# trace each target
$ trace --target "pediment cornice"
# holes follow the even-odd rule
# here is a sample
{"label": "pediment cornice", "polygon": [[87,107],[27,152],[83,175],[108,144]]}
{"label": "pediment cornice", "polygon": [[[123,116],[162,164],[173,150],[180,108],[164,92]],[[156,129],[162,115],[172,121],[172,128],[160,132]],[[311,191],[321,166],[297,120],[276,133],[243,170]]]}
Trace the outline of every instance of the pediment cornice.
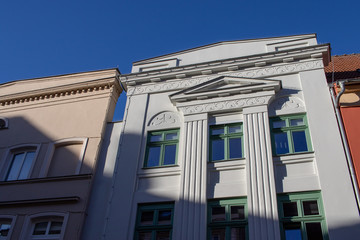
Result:
{"label": "pediment cornice", "polygon": [[273,52],[269,53],[229,59],[208,62],[190,65],[143,72],[125,74],[120,77],[121,82],[126,86],[136,86],[151,83],[157,83],[168,80],[175,79],[180,79],[192,77],[201,77],[202,75],[217,74],[228,71],[247,70],[245,69],[260,67],[267,67],[275,65],[273,64],[292,63],[300,63],[301,61],[315,59],[319,60],[326,59],[325,55],[328,54],[329,44],[324,44],[320,45],[306,47],[284,51]]}
{"label": "pediment cornice", "polygon": [[256,92],[274,90],[276,93],[281,87],[281,81],[277,80],[257,79],[244,78],[227,76],[221,76],[211,80],[175,93],[169,96],[173,103],[180,102],[188,102],[196,100],[212,99],[214,98],[252,93]]}

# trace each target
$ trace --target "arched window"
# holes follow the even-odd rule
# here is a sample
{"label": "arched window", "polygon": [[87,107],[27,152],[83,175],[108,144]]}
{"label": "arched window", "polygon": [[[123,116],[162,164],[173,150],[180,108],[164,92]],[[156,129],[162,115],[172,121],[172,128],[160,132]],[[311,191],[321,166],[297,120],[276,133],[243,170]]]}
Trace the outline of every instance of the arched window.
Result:
{"label": "arched window", "polygon": [[45,213],[28,216],[25,225],[26,232],[23,232],[23,239],[47,239],[60,240],[64,238],[64,236],[68,215],[63,213],[55,213]]}
{"label": "arched window", "polygon": [[2,172],[1,176],[4,181],[9,181],[29,179],[31,176],[32,170],[35,162],[39,147],[39,145],[21,145],[23,146],[18,146],[9,150],[5,160],[3,162],[5,166],[2,168]]}

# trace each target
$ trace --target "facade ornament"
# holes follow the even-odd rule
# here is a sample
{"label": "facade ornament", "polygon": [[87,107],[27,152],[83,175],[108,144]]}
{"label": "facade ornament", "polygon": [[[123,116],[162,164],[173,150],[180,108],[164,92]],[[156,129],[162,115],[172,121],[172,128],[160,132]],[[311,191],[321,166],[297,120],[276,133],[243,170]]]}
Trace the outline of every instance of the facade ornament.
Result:
{"label": "facade ornament", "polygon": [[207,112],[211,112],[225,110],[235,109],[239,109],[252,106],[263,105],[267,103],[270,100],[271,96],[262,96],[260,97],[254,97],[242,99],[231,100],[215,102],[212,103],[200,104],[189,106],[179,107],[179,110],[183,112],[185,115],[201,113]]}
{"label": "facade ornament", "polygon": [[273,116],[278,115],[290,114],[293,113],[306,112],[306,110],[304,102],[299,97],[291,96],[283,96],[285,97],[276,98],[269,106],[269,115]]}
{"label": "facade ornament", "polygon": [[179,124],[179,117],[177,113],[173,112],[163,112],[159,113],[153,117],[151,119],[148,124],[149,127],[165,127],[167,126]]}
{"label": "facade ornament", "polygon": [[[250,78],[255,78],[269,76],[286,74],[294,72],[299,72],[301,71],[322,68],[323,66],[322,60],[311,61],[305,62],[288,64],[279,66],[275,66],[263,67],[260,69],[255,69],[232,72],[222,73],[222,76],[230,76]],[[133,95],[166,91],[177,90],[188,88],[218,77],[218,74],[213,74],[215,75],[194,78],[190,78],[181,80],[174,80],[166,82],[161,82],[144,85],[136,86],[128,86],[128,95]]]}

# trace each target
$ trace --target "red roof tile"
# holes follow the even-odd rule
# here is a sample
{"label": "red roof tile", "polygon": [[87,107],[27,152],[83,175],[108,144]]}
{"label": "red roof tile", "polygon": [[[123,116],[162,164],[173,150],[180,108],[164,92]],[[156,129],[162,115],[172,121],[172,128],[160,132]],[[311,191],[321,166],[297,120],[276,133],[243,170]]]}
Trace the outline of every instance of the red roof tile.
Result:
{"label": "red roof tile", "polygon": [[356,70],[360,69],[360,53],[356,54],[354,54],[336,55],[331,57],[331,61],[328,66],[325,67],[325,71],[328,82],[332,82],[332,74],[334,68],[334,81],[344,79],[353,79],[360,78],[360,70],[358,71]]}

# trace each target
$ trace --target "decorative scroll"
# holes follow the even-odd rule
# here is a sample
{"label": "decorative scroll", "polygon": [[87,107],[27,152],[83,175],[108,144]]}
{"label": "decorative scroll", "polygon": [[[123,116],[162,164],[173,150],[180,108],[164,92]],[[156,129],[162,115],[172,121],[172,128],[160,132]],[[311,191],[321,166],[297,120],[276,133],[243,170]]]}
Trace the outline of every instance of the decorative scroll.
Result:
{"label": "decorative scroll", "polygon": [[177,113],[173,112],[161,112],[153,117],[149,122],[148,126],[151,127],[161,127],[178,124],[179,122],[179,117]]}
{"label": "decorative scroll", "polygon": [[268,96],[262,97],[264,96],[260,97],[257,97],[242,99],[223,101],[211,103],[204,104],[200,104],[186,107],[179,107],[179,108],[185,115],[190,114],[218,111],[222,110],[233,109],[241,108],[258,105],[262,105],[267,103],[271,97],[272,96]]}
{"label": "decorative scroll", "polygon": [[304,102],[298,97],[290,96],[284,96],[286,97],[281,97],[274,100],[269,106],[269,115],[273,116],[275,115],[279,115],[295,113],[304,112],[306,111]]}
{"label": "decorative scroll", "polygon": [[[231,76],[253,78],[268,76],[287,74],[292,72],[296,72],[314,69],[323,67],[323,64],[321,60],[313,61],[298,63],[290,64],[279,66],[268,67],[264,67],[260,69],[239,71],[231,73],[222,73],[222,76]],[[162,82],[146,85],[133,87],[128,85],[128,90],[127,94],[130,95],[149,93],[159,92],[164,91],[177,90],[184,89],[207,81],[215,78],[220,75],[214,74],[214,75],[203,77],[194,78],[164,82]]]}

